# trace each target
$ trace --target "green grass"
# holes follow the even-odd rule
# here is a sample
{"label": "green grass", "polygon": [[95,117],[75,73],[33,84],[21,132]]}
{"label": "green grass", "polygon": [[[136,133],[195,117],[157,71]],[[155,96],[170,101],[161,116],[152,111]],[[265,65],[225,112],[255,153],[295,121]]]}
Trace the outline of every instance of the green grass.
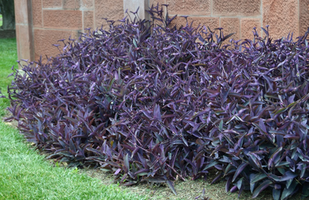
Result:
{"label": "green grass", "polygon": [[[11,82],[13,77],[7,78],[10,73],[12,73],[11,69],[14,64],[17,67],[17,62],[16,39],[15,39],[9,38],[11,39],[0,39],[0,88],[1,92],[6,96],[7,96],[7,87]],[[0,99],[0,116],[2,117],[4,116],[6,107],[9,106],[9,100],[7,99]]]}
{"label": "green grass", "polygon": [[[139,197],[129,191],[121,189],[116,184],[107,185],[103,185],[99,179],[90,177],[76,169],[72,169],[60,167],[54,167],[38,152],[30,148],[29,144],[25,142],[23,136],[19,134],[17,129],[5,123],[1,120],[0,125],[0,200],[21,199],[29,199],[33,200],[40,199],[99,199],[147,199],[144,197]],[[11,72],[11,67],[16,64],[17,57],[16,50],[16,39],[0,39],[0,87],[2,92],[7,95],[6,88],[13,78],[6,78]],[[5,109],[9,104],[8,99],[0,99],[0,114],[3,118],[5,114]]]}
{"label": "green grass", "polygon": [[3,22],[2,21],[2,15],[0,13],[0,27],[1,27]]}

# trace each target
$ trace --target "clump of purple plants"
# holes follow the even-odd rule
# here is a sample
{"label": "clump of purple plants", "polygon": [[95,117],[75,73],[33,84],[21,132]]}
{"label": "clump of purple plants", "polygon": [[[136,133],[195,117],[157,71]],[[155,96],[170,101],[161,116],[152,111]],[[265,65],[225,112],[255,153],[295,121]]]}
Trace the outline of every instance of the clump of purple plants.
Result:
{"label": "clump of purple plants", "polygon": [[21,66],[22,71],[14,70],[14,80],[8,90],[11,105],[8,109],[13,114],[10,118],[18,121],[18,127],[28,140],[36,144],[37,148],[49,153],[50,157],[79,167],[90,166],[103,168],[112,172],[121,184],[130,185],[142,182],[166,183],[176,195],[173,183],[176,177],[183,180],[189,176],[193,179],[206,178],[211,171],[215,169],[220,172],[212,181],[226,180],[226,190],[231,192],[249,190],[256,197],[265,189],[272,189],[274,199],[287,199],[301,189],[303,197],[309,196],[309,151],[308,147],[309,75],[309,46],[306,40],[308,33],[293,42],[291,34],[286,38],[274,40],[268,35],[268,27],[263,30],[265,37],[260,37],[254,29],[254,40],[231,41],[228,45],[221,44],[232,35],[224,36],[221,27],[212,31],[204,26],[195,28],[188,24],[182,27],[170,26],[173,19],[166,17],[159,5],[152,7],[149,11],[152,20],[124,19],[116,22],[110,21],[108,26],[92,32],[88,30],[77,40],[61,41],[65,44],[60,54],[44,64],[41,60]]}

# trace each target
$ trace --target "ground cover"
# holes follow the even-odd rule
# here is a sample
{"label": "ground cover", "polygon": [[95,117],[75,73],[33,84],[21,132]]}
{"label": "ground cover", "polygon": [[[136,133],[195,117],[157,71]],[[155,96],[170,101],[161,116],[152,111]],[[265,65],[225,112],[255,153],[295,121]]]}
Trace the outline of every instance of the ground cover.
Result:
{"label": "ground cover", "polygon": [[[120,190],[116,184],[103,185],[99,179],[90,177],[76,169],[66,169],[63,167],[54,167],[46,160],[44,155],[40,155],[38,151],[34,150],[29,143],[26,143],[23,136],[19,134],[16,128],[6,123],[1,119],[0,124],[0,199],[87,199],[145,199],[144,197],[138,196],[123,189]],[[11,66],[15,65],[17,60],[16,47],[16,39],[0,39],[0,87],[2,92],[6,95],[7,85],[13,80],[7,77],[11,72]],[[6,107],[10,105],[8,99],[0,99],[0,114],[1,118],[6,114]]]}
{"label": "ground cover", "polygon": [[[118,194],[128,189],[135,194],[146,195],[151,199],[193,199],[202,194],[203,189],[205,189],[205,197],[209,197],[213,200],[218,200],[223,198],[227,200],[232,200],[237,198],[237,194],[228,193],[224,191],[224,182],[212,186],[209,181],[204,181],[200,180],[196,181],[188,180],[186,182],[180,181],[175,182],[175,188],[178,194],[176,197],[167,186],[153,185],[144,184],[128,188],[124,186],[120,186],[120,190],[114,185],[107,187],[102,186],[100,182],[107,186],[114,183],[112,175],[99,170],[90,169],[82,170],[70,169],[66,170],[62,167],[58,167],[52,160],[46,161],[39,151],[35,151],[29,143],[25,142],[24,137],[18,133],[17,129],[9,123],[1,120],[0,125],[0,139],[2,142],[0,148],[0,165],[0,199],[72,199],[80,197],[84,197],[88,199],[105,198],[122,199],[134,199],[132,195]],[[12,72],[11,67],[17,64],[16,39],[0,39],[0,67],[1,71],[0,76],[0,87],[5,96],[7,96],[7,86],[13,79],[6,77]],[[1,118],[8,114],[6,108],[9,104],[9,99],[0,98],[0,112]],[[247,192],[240,196],[240,200],[250,199],[252,194]],[[265,200],[271,197],[267,193],[256,199]],[[89,191],[88,185],[95,189]],[[90,176],[81,175],[81,171]],[[96,193],[105,193],[101,196]],[[93,177],[93,179],[88,178]]]}
{"label": "ground cover", "polygon": [[[83,161],[93,164],[98,164],[115,175],[118,181],[128,185],[140,180],[140,176],[147,182],[164,182],[173,190],[171,179],[176,187],[187,182],[178,181],[181,176],[175,169],[179,170],[187,178],[202,178],[205,173],[218,180],[224,175],[227,181],[225,190],[230,191],[249,189],[256,197],[265,187],[273,188],[274,199],[284,199],[296,192],[299,187],[306,188],[306,164],[301,162],[306,159],[301,149],[296,149],[299,137],[304,137],[306,120],[301,109],[307,110],[303,102],[307,100],[306,74],[304,54],[307,43],[300,38],[297,44],[288,39],[272,41],[261,38],[255,33],[259,46],[247,41],[248,46],[239,46],[235,44],[237,50],[232,51],[219,47],[226,37],[216,35],[218,43],[213,43],[213,37],[199,38],[205,45],[200,47],[191,33],[192,29],[188,26],[176,33],[176,37],[167,29],[162,30],[168,34],[154,34],[150,39],[156,39],[157,49],[149,55],[147,35],[139,35],[146,29],[136,29],[136,25],[128,24],[126,31],[133,34],[123,34],[122,28],[110,30],[116,37],[112,36],[109,41],[98,37],[108,37],[112,33],[103,31],[86,37],[87,41],[77,46],[69,44],[65,53],[54,60],[50,66],[41,65],[40,70],[26,67],[27,76],[16,75],[15,80],[20,93],[14,95],[20,102],[10,99],[15,103],[10,109],[16,119],[24,123],[20,126],[29,140],[49,151],[56,160],[67,160],[70,165],[85,166]],[[164,91],[151,98],[155,92],[147,90],[148,94],[135,96],[136,92],[145,93],[145,84],[153,81],[154,91]],[[124,48],[115,51],[111,46],[119,43],[130,50],[122,52]],[[283,129],[289,124],[296,124],[296,133],[290,128],[287,135]],[[299,162],[301,173],[295,172],[295,162]],[[187,185],[180,189],[188,193],[192,188]],[[51,100],[54,105],[43,106],[47,99]],[[226,198],[219,188],[217,198]],[[177,87],[166,94],[167,86]],[[178,195],[178,198],[191,199],[195,197]],[[195,193],[202,190],[192,183]],[[215,67],[205,67],[207,63],[216,63]],[[203,107],[208,104],[211,109],[196,107],[196,103]],[[159,188],[156,193],[170,195]],[[203,61],[190,59],[205,56]],[[187,93],[176,93],[179,87]],[[206,112],[209,116],[206,123],[203,117]],[[118,110],[125,109],[115,115],[112,109]],[[149,62],[137,64],[142,58]],[[150,137],[144,141],[148,146],[139,141],[146,137]],[[122,67],[114,69],[116,61]],[[165,106],[167,100],[175,106]],[[285,74],[294,67],[296,72]],[[245,52],[238,51],[241,47],[247,48]],[[212,198],[207,186],[206,195]],[[138,59],[139,53],[148,55]],[[97,51],[103,44],[105,49],[101,51]],[[175,121],[165,120],[177,116]],[[175,150],[176,155],[172,155],[169,150]],[[165,174],[158,174],[160,167]],[[137,126],[135,122],[145,122]],[[153,104],[146,99],[155,100]],[[176,97],[181,100],[172,102]],[[137,149],[135,140],[140,144]],[[132,102],[133,98],[138,98],[136,102]],[[97,176],[93,170],[91,176]],[[263,192],[260,198],[268,194]],[[17,108],[20,103],[24,108]],[[173,65],[166,68],[164,64]],[[290,51],[298,51],[294,55]],[[161,127],[169,127],[168,131]],[[282,148],[286,152],[281,155]],[[150,59],[157,56],[158,60]],[[298,84],[303,84],[301,90]],[[105,54],[98,57],[98,53]],[[187,65],[180,65],[187,61]],[[183,109],[177,111],[178,106]],[[203,81],[207,84],[206,90]],[[29,104],[34,106],[29,109]],[[149,130],[149,122],[152,126]]]}

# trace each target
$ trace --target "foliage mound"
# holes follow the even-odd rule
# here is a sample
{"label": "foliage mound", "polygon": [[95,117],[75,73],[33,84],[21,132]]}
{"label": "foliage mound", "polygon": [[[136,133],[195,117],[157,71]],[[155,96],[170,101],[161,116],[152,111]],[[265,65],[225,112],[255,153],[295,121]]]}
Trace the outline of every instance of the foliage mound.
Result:
{"label": "foliage mound", "polygon": [[49,157],[82,167],[91,165],[110,170],[121,183],[129,185],[144,181],[167,184],[175,194],[172,181],[189,177],[193,179],[204,178],[215,168],[219,173],[212,183],[226,179],[226,190],[232,192],[250,190],[255,198],[266,188],[272,189],[274,199],[286,199],[302,188],[304,197],[309,195],[308,117],[309,81],[307,33],[293,42],[291,34],[286,38],[272,40],[268,33],[268,29],[263,29],[265,37],[261,38],[254,29],[254,40],[232,41],[227,45],[226,40],[230,35],[224,36],[221,27],[212,31],[204,27],[193,28],[190,24],[180,27],[172,26],[172,18],[164,17],[162,9],[157,5],[149,10],[152,21],[141,20],[137,18],[130,20],[126,18],[117,22],[109,21],[109,27],[83,34],[79,40],[60,40],[65,44],[61,54],[44,64],[41,60],[22,66],[22,72],[14,70],[14,80],[8,90],[11,103],[9,110],[12,114],[11,119],[17,120],[19,129],[29,141],[35,143],[38,148],[50,153]]}

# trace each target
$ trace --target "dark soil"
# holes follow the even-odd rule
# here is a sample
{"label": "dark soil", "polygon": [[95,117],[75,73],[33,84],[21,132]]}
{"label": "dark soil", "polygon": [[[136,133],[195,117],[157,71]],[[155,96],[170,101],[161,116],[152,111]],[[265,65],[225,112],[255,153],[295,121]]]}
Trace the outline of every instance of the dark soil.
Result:
{"label": "dark soil", "polygon": [[1,30],[0,28],[0,38],[15,38],[16,37],[16,33],[15,29],[13,30]]}

